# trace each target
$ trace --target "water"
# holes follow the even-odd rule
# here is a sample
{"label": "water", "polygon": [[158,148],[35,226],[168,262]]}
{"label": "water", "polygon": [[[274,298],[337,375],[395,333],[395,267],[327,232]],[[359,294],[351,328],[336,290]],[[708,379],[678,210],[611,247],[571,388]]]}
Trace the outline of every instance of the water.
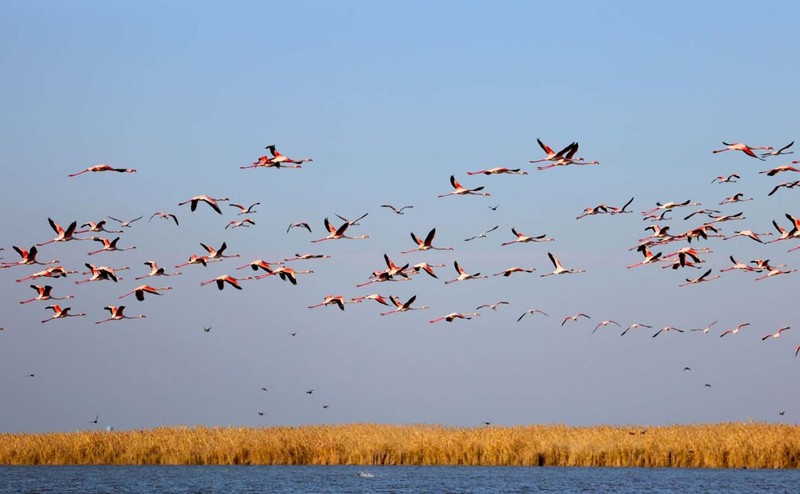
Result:
{"label": "water", "polygon": [[[586,492],[641,493],[797,493],[800,485],[800,471],[778,470],[733,470],[598,468],[456,467],[362,467],[340,466],[89,466],[68,467],[55,466],[17,467],[0,467],[0,493],[27,494],[162,493],[166,494],[247,493],[528,493],[548,492],[561,493]],[[359,471],[373,476],[359,476]]]}

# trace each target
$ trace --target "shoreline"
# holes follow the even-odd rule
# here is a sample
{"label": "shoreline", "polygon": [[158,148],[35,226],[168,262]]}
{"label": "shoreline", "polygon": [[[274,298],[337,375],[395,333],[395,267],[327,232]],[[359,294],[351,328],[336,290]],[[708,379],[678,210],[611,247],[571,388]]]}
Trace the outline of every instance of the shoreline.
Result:
{"label": "shoreline", "polygon": [[800,469],[800,426],[752,422],[657,426],[593,426],[537,425],[506,427],[490,426],[465,428],[434,425],[403,425],[359,424],[258,427],[170,427],[125,431],[83,431],[40,433],[0,434],[0,465],[334,465],[377,466],[382,465],[641,467],[783,469]]}

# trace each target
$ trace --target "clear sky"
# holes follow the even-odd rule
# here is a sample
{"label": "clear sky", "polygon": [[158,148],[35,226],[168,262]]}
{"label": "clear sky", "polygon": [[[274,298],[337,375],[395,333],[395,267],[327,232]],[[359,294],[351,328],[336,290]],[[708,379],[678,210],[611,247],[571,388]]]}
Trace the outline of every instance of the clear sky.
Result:
{"label": "clear sky", "polygon": [[[2,231],[3,262],[19,259],[11,245],[24,247],[53,238],[46,218],[62,224],[144,216],[122,235],[120,246],[137,245],[137,250],[86,257],[96,242],[53,244],[40,248],[40,260],[58,259],[69,269],[82,269],[84,262],[131,268],[120,281],[74,285],[81,276],[47,280],[56,295],[76,295],[64,304],[89,315],[44,323],[47,302],[17,303],[36,294],[18,279],[42,268],[25,265],[0,271],[0,431],[44,431],[113,426],[120,429],[186,424],[250,426],[348,422],[478,424],[656,424],[756,420],[795,422],[800,415],[797,298],[800,273],[756,282],[754,273],[728,272],[713,282],[679,289],[676,285],[705,270],[624,267],[642,259],[631,247],[649,233],[640,213],[659,202],[693,200],[731,214],[743,211],[747,220],[720,224],[726,235],[736,230],[773,231],[772,219],[788,228],[787,212],[800,216],[796,189],[766,195],[779,182],[796,179],[791,172],[771,177],[757,173],[800,156],[776,157],[761,162],[736,151],[713,155],[723,141],[780,147],[798,138],[796,3],[598,2],[236,2],[9,2],[0,11]],[[325,253],[332,259],[292,262],[294,269],[314,269],[294,286],[275,277],[243,283],[242,292],[198,284],[226,273],[254,259],[279,260],[297,253]],[[715,274],[736,260],[766,259],[800,268],[796,240],[763,245],[746,238],[701,241],[714,252],[702,257]],[[183,276],[145,280],[172,289],[159,297],[116,299],[139,284],[149,258],[171,268],[223,240],[240,259],[183,268]],[[384,265],[384,252],[398,263],[444,263],[437,280],[422,274],[407,282],[354,287]],[[377,302],[309,310],[327,294],[353,297],[378,292],[432,308],[383,317]],[[222,217],[202,204],[195,213],[177,203],[199,194],[259,204],[252,228],[223,229],[237,211],[224,204]],[[536,137],[556,148],[579,141],[579,155],[602,164],[539,171],[527,161],[544,157]],[[290,157],[314,157],[300,169],[238,169],[259,157],[270,143]],[[370,214],[347,233],[370,238],[309,243],[323,235],[323,218],[355,217]],[[428,324],[432,318],[502,300],[510,302],[471,320]],[[603,203],[620,206],[633,196],[632,214],[575,219],[584,208]],[[436,227],[436,244],[455,250],[399,254],[414,247],[409,232],[422,236]],[[451,173],[468,187],[483,186],[492,197],[446,197]],[[673,210],[670,232],[678,234],[705,221],[685,208]],[[102,307],[122,303],[145,319],[93,324],[108,316]],[[551,269],[548,250],[585,274],[540,278]],[[97,162],[139,170],[136,174],[97,173],[66,177]],[[556,242],[499,246],[513,239],[511,227],[530,235],[549,234]],[[453,261],[490,278],[444,285],[454,276]],[[653,325],[622,336],[616,326],[591,330],[603,319]],[[525,169],[529,175],[471,176],[465,172],[498,166]],[[177,213],[181,226],[148,217],[158,210]],[[512,266],[536,267],[535,274],[490,275]],[[755,200],[724,206],[717,203],[739,191]],[[739,173],[739,183],[711,184],[714,176]],[[793,326],[780,339],[764,341],[760,337],[786,325]],[[592,318],[561,326],[562,319],[579,311]],[[743,321],[751,324],[735,337],[718,337]],[[379,205],[415,206],[398,217]],[[311,223],[313,233],[286,227],[299,220]],[[665,324],[688,331],[650,336]],[[549,315],[516,319],[530,307]],[[653,249],[667,254],[687,244],[682,242]],[[498,224],[487,238],[463,241]],[[688,332],[717,320],[710,333]]]}

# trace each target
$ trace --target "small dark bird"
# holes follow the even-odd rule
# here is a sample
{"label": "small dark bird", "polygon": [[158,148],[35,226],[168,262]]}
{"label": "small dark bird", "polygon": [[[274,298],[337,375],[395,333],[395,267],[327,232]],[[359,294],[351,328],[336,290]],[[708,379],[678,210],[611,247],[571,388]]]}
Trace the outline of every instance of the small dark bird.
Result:
{"label": "small dark bird", "polygon": [[491,425],[491,422],[485,421],[482,423],[487,426]]}
{"label": "small dark bird", "polygon": [[324,404],[323,403],[322,408],[325,409],[329,408],[330,405],[326,404]]}
{"label": "small dark bird", "polygon": [[259,416],[263,416],[264,414],[264,412],[258,412],[258,414]]}
{"label": "small dark bird", "polygon": [[212,327],[210,327],[204,326],[203,331],[207,333],[211,331]]}
{"label": "small dark bird", "polygon": [[98,422],[99,417],[99,413],[92,422],[91,420],[90,423],[95,424],[99,423]]}
{"label": "small dark bird", "polygon": [[315,389],[312,388],[312,389],[307,390],[306,393],[310,395],[314,393]]}
{"label": "small dark bird", "polygon": [[782,416],[784,416],[786,412],[782,410],[783,411],[779,411],[779,415]]}
{"label": "small dark bird", "polygon": [[488,206],[489,209],[493,211],[496,211],[499,206],[499,204],[498,204],[494,206]]}
{"label": "small dark bird", "polygon": [[689,367],[685,367],[684,366],[683,371],[691,371],[691,368]]}
{"label": "small dark bird", "polygon": [[265,387],[262,387],[261,390],[266,392],[267,391],[269,390]]}
{"label": "small dark bird", "polygon": [[710,388],[711,386],[711,385],[707,383],[703,386]]}
{"label": "small dark bird", "polygon": [[36,374],[28,374],[27,377],[33,378],[35,375]]}
{"label": "small dark bird", "polygon": [[297,334],[296,330],[295,332],[290,332],[289,334],[292,336],[296,336]]}

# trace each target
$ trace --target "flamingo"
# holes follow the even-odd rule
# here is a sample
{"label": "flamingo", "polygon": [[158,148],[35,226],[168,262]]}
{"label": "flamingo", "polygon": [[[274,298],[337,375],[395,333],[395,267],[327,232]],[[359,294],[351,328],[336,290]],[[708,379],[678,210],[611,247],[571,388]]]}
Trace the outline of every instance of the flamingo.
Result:
{"label": "flamingo", "polygon": [[768,196],[771,196],[781,188],[793,189],[793,188],[798,186],[799,184],[800,186],[800,181],[787,181],[789,182],[784,182],[777,185],[768,193]]}
{"label": "flamingo", "polygon": [[603,321],[602,321],[596,326],[592,332],[593,335],[600,327],[605,327],[609,325],[610,324],[614,324],[619,327],[621,327],[622,326],[615,321],[611,320],[605,320]]}
{"label": "flamingo", "polygon": [[107,306],[103,308],[109,311],[111,316],[109,318],[99,321],[95,322],[95,324],[99,324],[111,321],[126,319],[136,319],[143,318],[147,317],[144,315],[128,316],[124,315],[125,306]]}
{"label": "flamingo", "polygon": [[471,172],[467,172],[468,175],[485,174],[483,175],[506,174],[513,174],[526,175],[529,173],[526,171],[521,171],[521,169],[511,169],[503,167],[497,167],[489,169]]}
{"label": "flamingo", "polygon": [[607,214],[608,212],[607,206],[603,204],[593,207],[588,207],[583,210],[582,214],[575,218],[579,220],[587,216],[591,216],[601,214]]}
{"label": "flamingo", "polygon": [[150,221],[155,217],[157,217],[163,219],[172,219],[175,223],[178,227],[179,226],[179,222],[177,217],[175,214],[167,212],[156,212],[152,214],[148,221]]}
{"label": "flamingo", "polygon": [[773,150],[773,147],[769,146],[752,147],[742,143],[728,143],[723,141],[723,145],[727,148],[712,151],[713,154],[729,151],[741,151],[751,157],[764,161],[764,158],[757,156],[754,152],[754,150]]}
{"label": "flamingo", "polygon": [[26,304],[35,301],[40,300],[44,301],[49,300],[65,300],[74,298],[73,294],[62,297],[52,297],[51,292],[53,287],[50,285],[41,286],[39,285],[31,285],[29,286],[37,292],[37,296],[33,298],[18,302],[21,304]]}
{"label": "flamingo", "polygon": [[585,272],[585,269],[577,269],[579,270],[571,269],[565,269],[558,259],[552,253],[548,252],[548,256],[553,264],[555,268],[552,272],[545,274],[540,275],[540,277],[545,277],[554,275],[569,274],[576,274]]}
{"label": "flamingo", "polygon": [[727,240],[738,236],[742,236],[747,237],[759,243],[765,243],[761,240],[760,236],[772,236],[772,232],[760,233],[755,233],[750,230],[743,230],[739,231],[734,231],[734,234],[723,238],[723,240]]}
{"label": "flamingo", "polygon": [[732,196],[728,197],[718,204],[720,205],[731,204],[741,202],[750,201],[754,199],[752,197],[748,198],[743,198],[744,194],[740,192]]}
{"label": "flamingo", "polygon": [[75,233],[98,232],[112,233],[113,234],[120,233],[124,233],[123,230],[109,230],[105,229],[106,220],[101,220],[97,222],[90,221],[81,225],[81,228],[89,227],[89,229],[87,230],[76,231]]}
{"label": "flamingo", "polygon": [[3,262],[1,267],[6,268],[17,265],[42,265],[57,264],[61,261],[56,260],[52,260],[44,263],[37,261],[36,257],[38,253],[38,248],[34,245],[27,251],[17,246],[13,246],[13,248],[20,256],[22,260],[15,262]]}
{"label": "flamingo", "polygon": [[683,287],[694,284],[698,284],[703,282],[707,282],[720,277],[720,275],[716,275],[712,277],[708,277],[712,271],[710,268],[709,270],[699,277],[692,279],[686,279],[686,283],[678,285],[679,287]]}
{"label": "flamingo", "polygon": [[214,260],[218,259],[221,260],[225,258],[237,258],[241,256],[239,254],[227,255],[223,254],[227,247],[226,242],[223,242],[220,248],[216,250],[202,243],[199,244],[208,252],[207,260]]}
{"label": "flamingo", "polygon": [[370,294],[365,296],[357,297],[358,298],[352,300],[357,300],[361,301],[366,300],[373,300],[378,303],[384,305],[389,306],[389,305],[386,301],[381,295],[376,293],[377,294]]}
{"label": "flamingo", "polygon": [[322,259],[327,259],[332,258],[328,255],[320,254],[303,254],[295,253],[295,257],[284,259],[283,262],[288,262],[296,260]]}
{"label": "flamingo", "polygon": [[499,301],[499,302],[492,304],[483,304],[477,307],[475,310],[479,310],[483,308],[488,308],[494,311],[496,311],[498,306],[503,305],[507,305],[510,303],[506,301]]}
{"label": "flamingo", "polygon": [[734,328],[733,329],[724,331],[719,337],[723,337],[728,334],[737,335],[740,330],[745,327],[750,325],[750,323],[741,323]]}
{"label": "flamingo", "polygon": [[248,227],[251,225],[255,225],[255,223],[252,219],[248,218],[243,219],[238,221],[234,220],[230,221],[225,227],[225,229],[230,228]]}
{"label": "flamingo", "polygon": [[312,274],[315,272],[312,270],[297,271],[291,268],[282,266],[276,269],[274,269],[272,273],[267,273],[256,277],[256,279],[261,279],[261,278],[273,275],[278,275],[282,280],[286,281],[286,280],[290,281],[293,285],[297,285],[297,280],[296,275],[301,274]]}
{"label": "flamingo", "polygon": [[[794,167],[790,165],[781,165],[768,170],[759,171],[758,174],[766,174],[769,176],[773,176],[779,173],[786,172],[800,172],[800,169]],[[792,164],[796,164],[800,163],[800,161],[792,161]]]}
{"label": "flamingo", "polygon": [[753,271],[757,271],[756,269],[746,264],[739,262],[734,259],[732,255],[729,258],[733,264],[731,267],[725,268],[720,270],[720,272],[725,272],[733,270]]}
{"label": "flamingo", "polygon": [[701,328],[691,329],[692,330],[689,330],[694,332],[699,331],[703,332],[703,334],[707,334],[711,329],[718,321],[716,319],[715,321],[711,323],[707,326],[705,328]]}
{"label": "flamingo", "polygon": [[766,335],[762,337],[762,341],[764,341],[770,338],[779,338],[783,331],[790,329],[790,326],[786,326],[779,328],[775,333],[771,333]]}
{"label": "flamingo", "polygon": [[652,328],[652,326],[640,323],[634,323],[629,326],[622,332],[620,336],[624,336],[627,332],[631,330],[635,330],[641,327],[648,328]]}
{"label": "flamingo", "polygon": [[404,214],[403,210],[415,207],[413,205],[409,205],[398,208],[392,205],[388,204],[384,204],[379,207],[390,208],[395,214],[402,215]]}
{"label": "flamingo", "polygon": [[416,295],[414,295],[404,303],[403,303],[398,299],[393,296],[389,297],[390,301],[397,307],[394,310],[382,313],[379,315],[383,316],[391,314],[405,312],[415,310],[422,310],[429,309],[429,306],[425,305],[419,307],[413,308],[411,306],[416,299]]}
{"label": "flamingo", "polygon": [[511,274],[519,272],[533,273],[535,270],[535,268],[526,268],[516,267],[512,267],[504,270],[498,273],[493,274],[493,276],[497,276],[501,275],[508,278]]}
{"label": "flamingo", "polygon": [[768,259],[766,260],[760,259],[750,260],[751,263],[756,264],[755,268],[756,272],[761,272],[764,270],[768,271],[774,268],[778,268],[787,266],[785,264],[781,264],[776,266],[771,266]]}
{"label": "flamingo", "polygon": [[499,228],[499,225],[497,225],[492,228],[479,234],[469,238],[468,238],[463,241],[470,241],[479,238],[486,238],[488,234],[494,231]]}
{"label": "flamingo", "polygon": [[608,214],[614,215],[615,214],[622,214],[631,213],[632,211],[627,210],[627,207],[631,205],[635,198],[636,197],[631,197],[622,207],[617,207],[603,204],[599,205],[602,206],[607,210]]}
{"label": "flamingo", "polygon": [[679,202],[671,201],[663,203],[659,202],[656,202],[656,207],[650,210],[641,213],[645,215],[653,213],[660,210],[669,210],[680,207],[687,207],[700,206],[701,204],[697,202],[693,202],[690,200],[685,200],[687,201]]}
{"label": "flamingo", "polygon": [[79,172],[67,175],[71,178],[89,172],[100,172],[111,171],[121,173],[136,173],[135,169],[118,168],[114,168],[106,164],[98,164],[87,168]]}
{"label": "flamingo", "polygon": [[465,271],[458,263],[457,261],[454,261],[454,267],[458,274],[459,274],[457,278],[447,281],[445,281],[445,284],[449,284],[454,282],[474,279],[489,278],[485,275],[481,276],[480,273],[470,274]]}
{"label": "flamingo", "polygon": [[592,318],[590,316],[584,313],[579,313],[574,315],[565,317],[562,322],[560,326],[564,326],[567,321],[571,321],[576,322],[578,321],[578,318],[583,317],[588,319]]}
{"label": "flamingo", "polygon": [[719,176],[713,179],[711,183],[721,183],[719,184],[726,183],[736,183],[741,177],[737,174],[735,173],[727,176]]}
{"label": "flamingo", "polygon": [[281,265],[284,262],[267,262],[261,259],[257,259],[235,269],[239,270],[244,269],[250,267],[254,271],[258,271],[260,268],[268,273],[272,273],[273,271],[271,264],[277,264]]}
{"label": "flamingo", "polygon": [[43,270],[35,273],[26,277],[16,280],[17,283],[22,282],[27,280],[32,279],[43,277],[54,278],[67,277],[68,274],[76,274],[77,271],[66,270],[63,266],[59,265],[60,266],[50,266]]}
{"label": "flamingo", "polygon": [[150,267],[150,272],[144,276],[136,277],[135,280],[140,280],[148,277],[157,276],[177,276],[183,274],[180,272],[170,273],[166,273],[165,268],[158,266],[156,262],[157,261],[149,260],[142,263]]}
{"label": "flamingo", "polygon": [[250,165],[246,166],[239,166],[240,169],[258,168],[260,167],[269,168],[273,167],[278,169],[285,168],[299,169],[303,167],[298,164],[287,164],[284,162],[276,161],[269,157],[265,155],[260,157]]}
{"label": "flamingo", "polygon": [[272,155],[271,162],[276,163],[286,167],[286,163],[298,165],[303,165],[301,164],[307,162],[311,162],[314,160],[311,158],[304,158],[300,160],[295,160],[288,157],[284,155],[277,151],[275,145],[270,145],[265,147]]}
{"label": "flamingo", "polygon": [[330,305],[337,305],[343,312],[345,309],[345,304],[354,303],[359,303],[364,299],[359,299],[355,298],[348,301],[342,295],[334,296],[329,294],[325,296],[323,302],[313,305],[307,307],[311,309],[323,306]]}
{"label": "flamingo", "polygon": [[773,225],[779,234],[778,238],[769,241],[764,243],[772,243],[791,238],[791,232],[781,227],[775,220],[771,220]]}
{"label": "flamingo", "polygon": [[108,216],[108,218],[115,221],[119,223],[121,228],[132,228],[132,223],[139,220],[143,218],[143,216],[138,217],[133,219],[124,221],[110,216]]}
{"label": "flamingo", "polygon": [[454,175],[450,175],[450,182],[454,190],[451,192],[437,196],[437,198],[441,198],[446,197],[452,195],[473,195],[490,196],[490,194],[485,192],[480,192],[485,187],[481,186],[473,189],[469,189],[464,187],[455,179]]}
{"label": "flamingo", "polygon": [[538,309],[529,309],[523,313],[518,317],[517,322],[521,322],[522,318],[529,314],[533,316],[534,315],[538,313],[543,315],[546,316],[550,316],[546,313]]}
{"label": "flamingo", "polygon": [[698,214],[701,214],[710,215],[715,213],[718,214],[722,211],[704,208],[703,209],[699,209],[691,213],[682,219],[687,220],[694,216]]}
{"label": "flamingo", "polygon": [[675,327],[669,326],[664,326],[651,337],[653,338],[657,337],[660,333],[665,332],[676,331],[681,333],[685,332],[684,331]]}
{"label": "flamingo", "polygon": [[226,283],[238,290],[242,290],[241,286],[239,285],[239,281],[254,279],[250,276],[239,278],[235,278],[229,275],[222,275],[215,278],[200,283],[201,287],[215,282],[219,290],[223,290]]}
{"label": "flamingo", "polygon": [[50,218],[47,219],[51,227],[57,234],[55,238],[45,242],[35,244],[40,247],[55,242],[65,242],[73,240],[89,240],[86,238],[81,238],[73,237],[77,225],[77,221],[73,221],[66,230],[56,223]]}
{"label": "flamingo", "polygon": [[501,246],[505,246],[517,243],[540,242],[550,242],[556,240],[553,238],[547,238],[545,234],[533,237],[527,236],[523,233],[516,231],[514,227],[512,227],[511,230],[513,234],[517,237],[515,240],[507,242],[502,243]]}
{"label": "flamingo", "polygon": [[218,202],[225,202],[230,200],[227,198],[213,198],[205,194],[201,195],[195,196],[185,201],[178,203],[179,206],[190,204],[190,209],[193,213],[196,210],[198,203],[202,201],[207,204],[219,214],[221,215],[223,213],[219,207]]}
{"label": "flamingo", "polygon": [[187,262],[175,266],[176,269],[190,265],[200,264],[207,268],[207,262],[218,262],[222,259],[210,259],[209,256],[203,255],[204,256],[199,256],[192,254]]}
{"label": "flamingo", "polygon": [[738,213],[729,215],[709,214],[709,218],[713,220],[711,223],[718,223],[728,221],[739,221],[747,219],[743,215],[743,211]]}
{"label": "flamingo", "polygon": [[293,228],[297,228],[299,227],[307,229],[310,233],[312,232],[311,228],[309,224],[305,222],[298,222],[296,223],[291,223],[287,229],[286,233],[288,234],[291,229]]}
{"label": "flamingo", "polygon": [[[793,154],[793,151],[783,152],[787,149],[793,146],[794,140],[787,145],[777,150],[766,153],[761,153],[761,157],[777,156],[784,155]],[[756,149],[755,147],[751,149]],[[771,149],[773,148],[768,148]]]}
{"label": "flamingo", "polygon": [[578,143],[576,142],[568,149],[563,157],[557,160],[549,160],[554,162],[548,165],[540,166],[536,168],[539,170],[544,170],[555,167],[574,165],[597,165],[601,164],[597,160],[587,161],[583,158],[573,158],[578,149]]}
{"label": "flamingo", "polygon": [[755,278],[755,281],[759,281],[767,278],[776,276],[780,275],[789,274],[793,273],[797,271],[797,269],[781,270],[776,267],[771,267],[767,274],[757,278]]}
{"label": "flamingo", "polygon": [[560,151],[556,153],[552,148],[545,144],[537,137],[537,142],[539,145],[547,155],[546,157],[542,159],[529,161],[529,163],[535,163],[547,161],[556,162],[562,160],[567,152],[568,152],[573,148],[577,149],[578,143],[574,141]]}
{"label": "flamingo", "polygon": [[40,322],[45,323],[55,319],[59,319],[69,317],[79,317],[86,316],[86,313],[70,314],[67,312],[72,309],[70,307],[66,307],[62,309],[59,305],[50,305],[45,308],[48,309],[52,309],[54,313],[49,319],[43,320]]}
{"label": "flamingo", "polygon": [[419,273],[421,269],[423,271],[432,277],[438,279],[438,276],[434,273],[433,268],[444,267],[447,265],[443,264],[430,264],[426,262],[423,262],[413,265],[412,265],[410,269],[413,269],[415,273]]}
{"label": "flamingo", "polygon": [[647,264],[654,263],[659,261],[662,254],[661,252],[654,255],[648,248],[646,244],[642,244],[636,249],[644,255],[644,260],[640,261],[641,262],[625,267],[628,269],[633,268]]}
{"label": "flamingo", "polygon": [[667,214],[673,210],[670,209],[662,211],[660,214],[648,214],[643,216],[642,220],[648,220],[653,222],[658,221],[668,221],[672,219],[672,217],[666,217],[666,213]]}
{"label": "flamingo", "polygon": [[410,233],[412,240],[419,246],[415,249],[410,250],[401,252],[403,254],[405,254],[417,251],[438,250],[453,250],[453,247],[433,247],[432,242],[435,236],[436,232],[436,228],[433,228],[427,235],[424,240],[419,239],[413,232]]}
{"label": "flamingo", "polygon": [[234,207],[240,210],[240,212],[236,214],[238,215],[254,214],[257,212],[253,208],[258,205],[260,205],[260,202],[255,202],[248,206],[232,203],[227,204],[231,207]]}
{"label": "flamingo", "polygon": [[157,288],[146,284],[144,284],[127,293],[117,298],[121,299],[133,294],[135,294],[136,299],[140,301],[144,301],[145,293],[162,296],[162,294],[158,291],[171,290],[173,287],[161,287]]}
{"label": "flamingo", "polygon": [[131,246],[124,248],[118,248],[116,244],[119,241],[120,237],[117,237],[112,241],[106,238],[103,238],[94,236],[90,239],[99,242],[104,245],[101,249],[87,253],[91,256],[104,251],[124,251],[136,249],[136,246]]}
{"label": "flamingo", "polygon": [[456,319],[464,319],[469,320],[475,317],[480,316],[480,314],[476,312],[462,313],[454,312],[444,316],[429,320],[429,323],[435,323],[443,320],[447,322],[452,322]]}
{"label": "flamingo", "polygon": [[366,217],[369,213],[367,212],[358,218],[354,220],[349,220],[338,214],[335,215],[341,220],[348,224],[348,226],[357,226],[361,225],[358,222],[362,219]]}
{"label": "flamingo", "polygon": [[343,223],[338,229],[332,226],[327,217],[324,220],[324,225],[326,230],[330,232],[328,236],[318,239],[310,241],[313,243],[329,240],[348,239],[365,239],[369,238],[368,234],[354,237],[345,236],[345,232],[349,226],[348,222]]}

